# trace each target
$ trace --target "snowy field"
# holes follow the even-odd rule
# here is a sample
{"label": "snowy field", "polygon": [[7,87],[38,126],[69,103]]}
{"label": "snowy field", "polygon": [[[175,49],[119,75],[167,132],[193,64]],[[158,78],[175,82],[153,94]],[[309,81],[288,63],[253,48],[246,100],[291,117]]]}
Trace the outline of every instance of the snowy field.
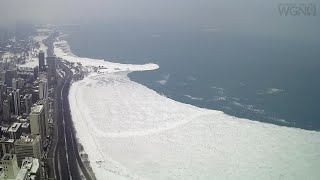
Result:
{"label": "snowy field", "polygon": [[19,68],[33,68],[39,65],[38,54],[41,50],[42,51],[45,53],[45,57],[47,57],[47,47],[44,45],[43,40],[49,37],[47,36],[37,36],[33,37],[33,39],[34,41],[39,43],[40,45],[39,49],[34,50],[36,51],[30,52],[28,53],[30,53],[28,58],[26,59],[26,63],[22,64],[18,64]]}
{"label": "snowy field", "polygon": [[269,180],[299,180],[303,179],[314,180],[320,180],[320,133],[293,128],[284,127],[233,117],[214,110],[203,109],[169,99],[142,85],[132,81],[127,77],[127,73],[133,71],[153,70],[158,68],[156,64],[134,65],[113,63],[94,59],[76,57],[69,52],[69,47],[65,41],[55,42],[55,55],[72,62],[80,62],[86,66],[103,66],[107,68],[103,74],[94,73],[80,81],[74,82],[71,87],[69,97],[72,116],[77,132],[77,137],[87,153],[96,176],[98,180],[113,179],[215,179],[223,180],[234,179],[239,180],[243,179],[248,180],[262,179]]}

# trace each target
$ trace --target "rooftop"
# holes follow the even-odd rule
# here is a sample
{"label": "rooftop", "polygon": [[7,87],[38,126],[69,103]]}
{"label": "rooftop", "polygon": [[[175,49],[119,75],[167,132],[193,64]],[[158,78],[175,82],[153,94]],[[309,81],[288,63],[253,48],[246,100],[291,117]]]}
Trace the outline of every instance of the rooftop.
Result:
{"label": "rooftop", "polygon": [[13,143],[14,141],[14,139],[10,139],[6,137],[2,137],[0,140],[0,143]]}
{"label": "rooftop", "polygon": [[33,94],[26,94],[24,97],[24,99],[31,99],[32,95]]}
{"label": "rooftop", "polygon": [[43,105],[37,105],[32,108],[32,112],[30,113],[41,113],[42,109],[43,109]]}
{"label": "rooftop", "polygon": [[19,140],[18,138],[15,142],[15,144],[34,144],[32,143],[36,140],[34,139],[37,139],[37,136],[33,137],[29,135],[25,136],[21,136]]}
{"label": "rooftop", "polygon": [[20,169],[16,178],[14,179],[17,180],[24,180],[25,178],[28,174],[27,175],[28,171],[27,169]]}
{"label": "rooftop", "polygon": [[4,160],[8,160],[13,159],[13,155],[11,154],[4,154],[2,158],[2,162]]}
{"label": "rooftop", "polygon": [[21,124],[21,123],[16,122],[12,124],[8,131],[9,132],[15,132],[20,128]]}
{"label": "rooftop", "polygon": [[23,128],[28,128],[29,127],[29,123],[25,122],[20,126]]}
{"label": "rooftop", "polygon": [[23,161],[22,163],[22,167],[23,169],[27,169],[29,170],[31,174],[33,174],[37,173],[39,167],[39,163],[38,159],[30,157],[26,157]]}

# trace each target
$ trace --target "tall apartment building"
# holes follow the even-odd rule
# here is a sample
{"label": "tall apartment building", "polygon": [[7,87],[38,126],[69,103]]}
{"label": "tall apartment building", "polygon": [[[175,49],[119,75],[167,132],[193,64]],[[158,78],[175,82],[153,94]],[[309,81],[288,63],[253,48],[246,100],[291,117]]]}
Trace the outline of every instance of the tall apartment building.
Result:
{"label": "tall apartment building", "polygon": [[43,51],[40,51],[38,56],[39,60],[39,70],[40,72],[45,71],[45,55]]}
{"label": "tall apartment building", "polygon": [[26,157],[22,162],[21,168],[18,167],[18,164],[17,159],[15,154],[10,154],[8,153],[3,156],[1,160],[2,167],[3,169],[0,173],[0,179],[7,180],[42,180],[41,168],[39,162],[39,160],[35,158]]}
{"label": "tall apartment building", "polygon": [[41,139],[41,141],[43,144],[46,139],[47,134],[46,133],[45,116],[44,105],[35,105],[31,110],[31,112],[29,116],[30,120],[30,124],[31,132],[32,135],[40,135]]}
{"label": "tall apartment building", "polygon": [[17,161],[19,166],[19,168],[22,162],[25,157],[31,157],[36,158],[40,160],[42,151],[41,150],[40,136],[36,136],[30,135],[32,136],[21,136],[21,138],[16,140],[14,143],[14,151],[17,157]]}
{"label": "tall apartment building", "polygon": [[39,97],[40,101],[42,99],[47,99],[48,97],[48,84],[47,80],[42,79],[42,80],[39,81]]}
{"label": "tall apartment building", "polygon": [[48,57],[47,57],[48,73],[48,79],[49,87],[51,87],[53,83],[54,81],[55,83],[56,77],[56,57],[52,56]]}
{"label": "tall apartment building", "polygon": [[43,105],[44,117],[44,121],[45,133],[47,137],[49,134],[49,126],[48,122],[49,116],[49,108],[48,99],[41,99],[43,100],[38,100],[40,101],[36,104],[41,105]]}
{"label": "tall apartment building", "polygon": [[2,157],[1,162],[1,163],[3,167],[3,172],[4,170],[2,177],[4,179],[16,179],[17,176],[19,172],[19,169],[17,163],[17,159],[15,154],[6,154]]}
{"label": "tall apartment building", "polygon": [[14,114],[16,115],[20,115],[21,113],[20,98],[20,90],[18,89],[14,90],[13,91],[13,98],[14,110]]}
{"label": "tall apartment building", "polygon": [[17,71],[16,69],[9,69],[11,70],[6,70],[5,75],[5,82],[7,86],[8,87],[12,87],[12,79],[16,78],[14,79],[17,79],[18,78]]}
{"label": "tall apartment building", "polygon": [[11,110],[10,101],[9,103],[8,99],[7,99],[3,101],[3,121],[8,122],[10,121]]}
{"label": "tall apartment building", "polygon": [[32,101],[32,94],[26,94],[23,99],[24,99],[25,107],[25,112],[26,114],[30,114],[32,105],[33,104]]}
{"label": "tall apartment building", "polygon": [[14,78],[12,80],[12,87],[14,90],[18,89],[18,79]]}
{"label": "tall apartment building", "polygon": [[0,153],[0,157],[4,156],[3,155],[7,153],[11,153],[12,151],[13,149],[14,151],[14,139],[11,139],[7,137],[1,137],[0,140],[0,149],[1,147]]}
{"label": "tall apartment building", "polygon": [[12,139],[19,139],[22,133],[21,129],[20,128],[22,124],[23,123],[16,122],[14,123],[9,127],[8,132],[11,140]]}

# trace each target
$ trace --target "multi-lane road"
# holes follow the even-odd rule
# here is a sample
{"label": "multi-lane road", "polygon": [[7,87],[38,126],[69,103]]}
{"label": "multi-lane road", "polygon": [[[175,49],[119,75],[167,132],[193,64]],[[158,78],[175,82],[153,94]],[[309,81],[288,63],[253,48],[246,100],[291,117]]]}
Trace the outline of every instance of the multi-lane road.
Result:
{"label": "multi-lane road", "polygon": [[63,70],[66,73],[61,77],[59,77],[57,81],[57,85],[55,89],[54,108],[54,129],[52,141],[50,149],[48,155],[48,159],[47,163],[49,168],[48,175],[50,179],[63,180],[81,180],[81,173],[85,179],[90,180],[92,179],[90,175],[85,167],[82,162],[78,152],[78,148],[75,136],[75,132],[72,121],[69,107],[68,94],[73,74],[71,70],[62,63],[61,61],[57,60],[57,64],[59,68]]}

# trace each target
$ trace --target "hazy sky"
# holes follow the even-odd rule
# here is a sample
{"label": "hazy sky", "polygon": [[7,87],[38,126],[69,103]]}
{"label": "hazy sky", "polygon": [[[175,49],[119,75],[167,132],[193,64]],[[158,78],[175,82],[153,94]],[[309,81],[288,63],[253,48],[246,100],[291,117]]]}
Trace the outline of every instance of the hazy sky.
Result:
{"label": "hazy sky", "polygon": [[[132,23],[168,25],[175,24],[188,27],[211,28],[233,28],[249,32],[258,32],[268,34],[278,33],[282,34],[309,35],[318,34],[320,31],[320,0],[313,1],[303,0],[225,0],[49,0],[0,0],[0,25],[13,24],[18,20],[40,23],[86,23],[94,21],[108,23]],[[312,2],[316,4],[318,9],[318,13],[316,17],[280,17],[277,7],[279,3],[287,3],[289,2]]]}

